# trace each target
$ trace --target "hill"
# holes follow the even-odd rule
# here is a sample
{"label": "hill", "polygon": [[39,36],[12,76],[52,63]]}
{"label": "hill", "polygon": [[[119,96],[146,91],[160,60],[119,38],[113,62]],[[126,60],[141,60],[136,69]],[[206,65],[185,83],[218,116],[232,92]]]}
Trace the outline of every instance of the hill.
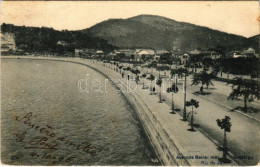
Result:
{"label": "hill", "polygon": [[14,38],[17,49],[21,49],[27,52],[62,53],[64,53],[64,46],[58,45],[58,41],[61,41],[67,45],[66,50],[68,52],[74,52],[74,49],[77,48],[101,49],[108,52],[114,49],[114,46],[110,45],[105,40],[98,38],[89,36],[80,32],[76,31],[70,31],[66,30],[60,31],[54,30],[53,28],[41,27],[42,28],[36,27],[16,26],[11,24],[7,24],[3,23],[1,26],[1,32],[4,34],[12,34]]}
{"label": "hill", "polygon": [[249,38],[249,39],[253,40],[257,42],[259,42],[260,38],[260,35],[256,35]]}
{"label": "hill", "polygon": [[92,37],[97,37],[102,38],[106,40],[111,44],[123,48],[144,48],[163,49],[170,50],[174,49],[189,50],[193,50],[197,48],[207,49],[214,48],[218,46],[226,47],[231,50],[232,49],[242,49],[251,46],[257,49],[258,43],[254,40],[250,39],[240,36],[226,33],[215,30],[209,28],[187,23],[174,21],[174,20],[159,16],[149,15],[141,15],[126,19],[111,19],[97,24],[87,29],[82,30],[80,31]]}

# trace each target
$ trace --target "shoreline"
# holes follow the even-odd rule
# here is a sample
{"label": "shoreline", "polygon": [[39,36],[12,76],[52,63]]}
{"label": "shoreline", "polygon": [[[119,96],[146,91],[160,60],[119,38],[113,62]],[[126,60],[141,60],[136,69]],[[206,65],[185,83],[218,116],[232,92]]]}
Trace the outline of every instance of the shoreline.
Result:
{"label": "shoreline", "polygon": [[[155,161],[154,165],[163,165],[163,162],[161,162],[154,147],[153,146],[145,129],[137,113],[135,104],[131,103],[127,96],[122,92],[120,90],[120,94],[122,97],[126,102],[126,103],[130,105],[130,110],[134,111],[130,114],[138,121],[139,126],[138,127],[141,135],[145,142],[144,144],[146,145],[151,152],[152,153],[146,156],[150,157],[151,161]],[[97,72],[107,79],[111,79],[111,77],[110,77],[98,69],[88,65],[84,63],[77,62],[70,60],[66,60],[66,58],[54,57],[47,57],[39,56],[35,57],[29,56],[23,56],[22,58],[19,56],[1,56],[1,59],[26,59],[37,60],[52,61],[56,61],[63,62],[72,63],[85,66]],[[118,88],[117,84],[115,84],[113,80],[110,80],[113,85]],[[70,58],[68,59],[72,59],[74,58]]]}
{"label": "shoreline", "polygon": [[[170,118],[175,120],[177,128],[176,126],[175,132],[172,132],[171,125],[164,119],[168,117],[158,114],[158,109],[150,106],[148,99],[144,96],[142,96],[142,92],[135,93],[122,93],[124,96],[134,108],[135,112],[137,115],[147,136],[157,155],[162,164],[174,166],[178,165],[185,166],[194,165],[198,166],[205,165],[210,165],[206,163],[202,163],[201,159],[195,159],[177,158],[182,157],[195,156],[194,152],[201,152],[197,155],[208,156],[212,155],[215,156],[221,156],[222,153],[215,150],[216,147],[215,144],[208,140],[204,135],[199,132],[194,133],[184,132],[184,134],[178,130],[178,126],[182,129],[186,127],[186,123],[179,121],[181,117],[179,116],[174,116],[178,118]],[[116,72],[105,67],[99,66],[95,63],[89,62],[87,59],[86,62],[81,62],[85,59],[73,58],[40,57],[33,57],[25,56],[19,58],[42,60],[69,62],[87,66],[93,69],[108,78],[119,78],[114,76],[119,75]],[[195,138],[196,137],[200,138],[204,142],[206,147],[209,146],[209,149],[201,148],[200,143],[192,139]],[[0,56],[3,58],[17,58],[20,56]],[[237,165],[233,160],[230,165]],[[162,108],[166,108],[165,104]],[[185,138],[189,138],[191,137],[191,139],[183,139]],[[217,160],[213,163],[217,164]],[[184,140],[190,140],[189,142]],[[112,79],[113,84],[115,84]]]}

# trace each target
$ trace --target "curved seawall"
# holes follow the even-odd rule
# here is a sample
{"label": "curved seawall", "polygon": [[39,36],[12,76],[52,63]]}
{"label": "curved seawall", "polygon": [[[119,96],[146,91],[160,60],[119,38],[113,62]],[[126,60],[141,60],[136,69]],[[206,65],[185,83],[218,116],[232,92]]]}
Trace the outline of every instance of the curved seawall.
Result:
{"label": "curved seawall", "polygon": [[[209,158],[212,157],[222,157],[222,152],[216,149],[217,147],[214,143],[198,131],[194,133],[187,131],[187,122],[179,121],[182,117],[177,114],[173,115],[169,115],[169,107],[164,103],[158,103],[156,96],[148,96],[149,92],[141,91],[123,92],[124,95],[132,105],[137,114],[148,137],[159,159],[164,165],[171,166],[175,166],[177,165],[182,166],[195,165],[193,166],[207,165],[211,162],[217,165],[220,165],[217,158]],[[127,91],[129,85],[127,84],[127,80],[121,78],[121,74],[111,69],[102,66],[102,63],[94,63],[89,60],[85,60],[77,58],[71,58],[29,57],[25,57],[27,58],[47,60],[56,61],[61,61],[75,63],[87,66],[95,70],[111,80],[116,85],[118,84],[114,81],[121,82],[120,87]],[[228,165],[236,165],[236,163],[232,161],[232,164]]]}
{"label": "curved seawall", "polygon": [[[76,157],[74,161],[71,161],[70,165],[160,165],[156,159],[155,151],[152,148],[144,131],[137,115],[133,108],[126,98],[122,94],[113,91],[114,86],[112,82],[107,82],[106,87],[107,93],[101,93],[95,92],[83,93],[78,90],[78,81],[89,73],[88,82],[91,83],[93,79],[101,81],[103,90],[106,78],[100,73],[88,67],[74,63],[44,60],[24,59],[19,59],[2,59],[2,69],[1,73],[2,89],[2,114],[1,112],[2,120],[1,126],[2,132],[2,162],[9,164],[51,165],[52,162],[47,162],[41,159],[30,159],[31,149],[24,149],[13,139],[16,134],[26,131],[25,146],[30,145],[28,142],[33,138],[37,136],[32,129],[28,129],[24,126],[15,121],[14,116],[23,116],[29,112],[33,115],[31,120],[41,126],[47,123],[56,132],[57,136],[64,136],[72,142],[77,143],[83,141],[89,141],[101,151],[98,156],[90,156],[80,150],[75,152],[72,146],[65,147],[63,143],[59,143],[56,151],[49,151],[54,155],[66,155]],[[10,155],[23,155],[23,157],[15,160],[10,159]],[[39,154],[44,154],[48,150],[34,150]],[[66,162],[53,162],[53,164],[65,165]],[[47,138],[51,142],[60,142],[56,139]]]}
{"label": "curved seawall", "polygon": [[[133,92],[134,93],[123,93],[123,94],[131,104],[136,112],[148,138],[149,138],[150,142],[154,149],[160,161],[165,165],[190,165],[185,159],[180,160],[176,160],[175,156],[181,155],[181,154],[176,146],[164,129],[162,128],[161,124],[149,109],[147,105],[143,100],[138,94]],[[121,76],[116,74],[115,72],[111,72],[99,65],[93,64],[87,61],[79,59],[65,58],[38,57],[19,57],[19,58],[43,60],[52,61],[68,62],[86,66],[89,67],[98,72],[113,82],[115,78],[119,78]],[[1,58],[17,58],[17,56],[5,56]],[[123,84],[124,89],[127,89],[127,85]]]}

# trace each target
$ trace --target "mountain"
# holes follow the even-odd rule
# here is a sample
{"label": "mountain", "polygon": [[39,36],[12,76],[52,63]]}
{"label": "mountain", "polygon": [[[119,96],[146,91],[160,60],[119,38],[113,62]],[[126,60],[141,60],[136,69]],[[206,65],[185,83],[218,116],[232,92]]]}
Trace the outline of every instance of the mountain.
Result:
{"label": "mountain", "polygon": [[193,50],[197,48],[206,49],[214,48],[218,46],[226,47],[231,50],[232,49],[239,49],[246,48],[250,46],[255,47],[253,48],[258,49],[258,42],[241,36],[226,33],[215,30],[209,28],[187,23],[174,21],[174,20],[159,16],[149,15],[141,15],[126,19],[111,19],[97,24],[87,29],[81,30],[81,32],[85,33],[92,37],[97,37],[105,39],[109,43],[118,47],[125,48],[144,48],[163,49],[170,50],[174,49],[189,50]]}
{"label": "mountain", "polygon": [[260,38],[260,35],[256,35],[249,38],[249,39],[253,40],[257,42],[259,42]]}

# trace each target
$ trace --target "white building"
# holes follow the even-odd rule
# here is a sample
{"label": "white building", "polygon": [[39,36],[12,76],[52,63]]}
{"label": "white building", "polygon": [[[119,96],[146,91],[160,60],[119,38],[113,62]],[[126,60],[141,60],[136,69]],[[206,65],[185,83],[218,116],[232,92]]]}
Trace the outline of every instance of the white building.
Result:
{"label": "white building", "polygon": [[1,39],[1,52],[3,52],[16,51],[17,49],[15,42],[14,35],[11,33],[0,33]]}

